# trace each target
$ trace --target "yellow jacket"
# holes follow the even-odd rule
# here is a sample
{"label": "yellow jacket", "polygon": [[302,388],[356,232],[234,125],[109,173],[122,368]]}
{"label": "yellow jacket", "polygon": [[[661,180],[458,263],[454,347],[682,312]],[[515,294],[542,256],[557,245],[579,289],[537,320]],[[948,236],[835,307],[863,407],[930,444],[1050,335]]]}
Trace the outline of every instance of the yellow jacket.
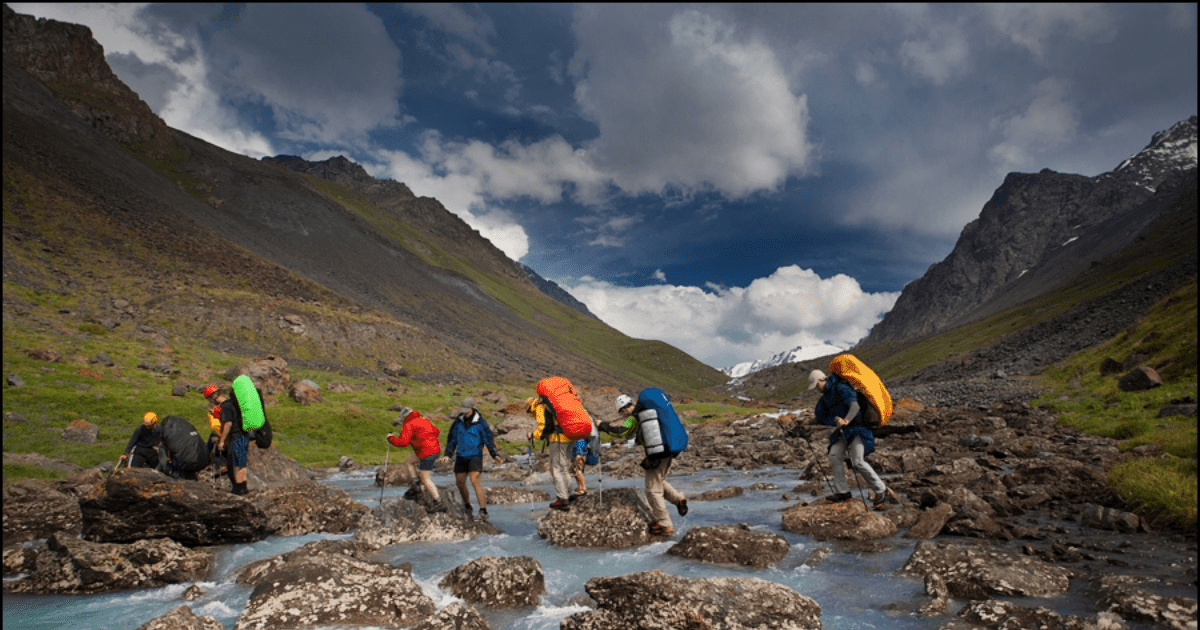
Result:
{"label": "yellow jacket", "polygon": [[[546,410],[546,406],[540,399],[536,398],[529,404],[529,409],[535,416],[537,420],[537,427],[533,434],[534,439],[542,439],[542,435],[545,428]],[[555,431],[548,436],[548,440],[552,442],[563,443],[574,443],[559,431]]]}

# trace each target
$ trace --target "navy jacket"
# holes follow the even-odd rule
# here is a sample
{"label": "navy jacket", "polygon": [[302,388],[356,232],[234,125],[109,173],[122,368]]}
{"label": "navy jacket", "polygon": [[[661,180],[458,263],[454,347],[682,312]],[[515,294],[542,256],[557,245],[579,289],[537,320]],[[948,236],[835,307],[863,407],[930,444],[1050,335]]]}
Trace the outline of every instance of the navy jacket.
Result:
{"label": "navy jacket", "polygon": [[497,457],[497,450],[494,439],[494,435],[489,425],[476,410],[468,419],[461,414],[456,417],[450,429],[444,454],[448,456],[456,456],[464,459],[481,458],[483,449],[486,445],[491,457]]}
{"label": "navy jacket", "polygon": [[[853,402],[857,402],[857,394],[851,385],[836,374],[829,374],[826,379],[825,391],[814,408],[814,418],[816,422],[828,426],[837,426],[836,417],[844,417]],[[864,448],[864,456],[871,454],[875,449],[875,438],[872,430],[856,423],[861,423],[863,410],[861,406],[854,418],[849,418],[851,425],[836,429],[830,435],[830,445],[845,438],[847,445],[857,438],[861,438]]]}

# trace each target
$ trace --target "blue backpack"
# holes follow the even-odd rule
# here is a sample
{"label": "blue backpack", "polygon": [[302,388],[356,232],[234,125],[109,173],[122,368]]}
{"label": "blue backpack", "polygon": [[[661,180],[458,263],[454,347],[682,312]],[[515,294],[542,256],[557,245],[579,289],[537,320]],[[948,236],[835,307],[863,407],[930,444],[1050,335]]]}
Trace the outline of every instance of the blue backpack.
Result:
{"label": "blue backpack", "polygon": [[673,407],[667,394],[658,388],[646,388],[638,394],[637,403],[641,411],[637,414],[643,443],[647,456],[652,458],[666,455],[674,457],[686,450],[688,445],[688,434]]}

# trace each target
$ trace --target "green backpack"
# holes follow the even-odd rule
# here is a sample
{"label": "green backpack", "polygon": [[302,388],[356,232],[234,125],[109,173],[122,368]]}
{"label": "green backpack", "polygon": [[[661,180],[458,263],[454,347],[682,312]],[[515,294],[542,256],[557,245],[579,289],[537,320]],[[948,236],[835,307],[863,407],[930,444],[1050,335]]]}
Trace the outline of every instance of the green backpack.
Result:
{"label": "green backpack", "polygon": [[262,402],[252,380],[246,375],[240,375],[234,379],[232,386],[233,398],[241,412],[243,430],[249,432],[260,428],[266,420]]}

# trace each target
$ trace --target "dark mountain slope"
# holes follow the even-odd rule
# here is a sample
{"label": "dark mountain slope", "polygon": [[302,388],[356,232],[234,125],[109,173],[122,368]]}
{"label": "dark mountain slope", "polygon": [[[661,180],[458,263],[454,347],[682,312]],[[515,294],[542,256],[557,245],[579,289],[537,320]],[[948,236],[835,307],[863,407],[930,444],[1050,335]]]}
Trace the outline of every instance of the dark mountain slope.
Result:
{"label": "dark mountain slope", "polygon": [[917,339],[1015,306],[1022,301],[1054,291],[1072,280],[1091,263],[1131,245],[1135,237],[1157,216],[1160,206],[1153,201],[1156,189],[1166,188],[1196,166],[1196,117],[1155,135],[1147,147],[1109,173],[1094,177],[1062,174],[1047,170],[1034,174],[1010,173],[982,210],[979,218],[965,226],[953,251],[944,260],[931,266],[925,275],[906,286],[894,307],[859,345],[864,346]]}
{"label": "dark mountain slope", "polygon": [[[517,265],[433,200],[413,197],[401,183],[347,181],[353,188],[228,152],[165,126],[103,64],[103,53],[86,28],[19,16],[5,6],[4,72],[5,290],[35,285],[61,290],[83,317],[114,322],[109,304],[117,298],[145,311],[142,327],[186,335],[221,350],[249,354],[277,353],[291,360],[351,369],[372,369],[377,362],[396,361],[419,378],[530,380],[556,372],[585,383],[631,385],[654,380],[688,391],[721,381],[720,373],[663,344],[634,340],[541,294]],[[288,313],[303,313],[304,326],[281,323]]]}

